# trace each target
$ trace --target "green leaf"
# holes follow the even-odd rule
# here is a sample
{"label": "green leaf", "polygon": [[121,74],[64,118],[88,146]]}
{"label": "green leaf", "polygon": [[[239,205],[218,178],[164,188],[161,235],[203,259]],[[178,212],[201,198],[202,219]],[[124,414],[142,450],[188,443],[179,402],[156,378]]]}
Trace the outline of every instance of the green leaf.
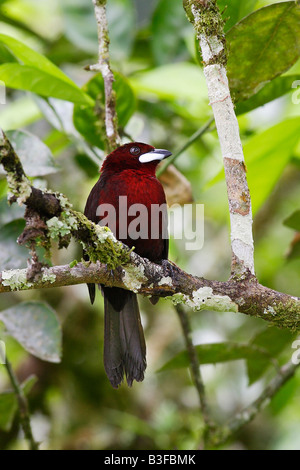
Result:
{"label": "green leaf", "polygon": [[25,379],[25,380],[21,385],[21,387],[25,395],[29,395],[29,394],[33,387],[37,382],[38,381],[38,377],[36,375],[32,374]]}
{"label": "green leaf", "polygon": [[287,218],[284,220],[283,224],[288,227],[296,231],[299,231],[300,233],[300,210],[297,210]]}
{"label": "green leaf", "polygon": [[284,169],[291,159],[294,150],[300,138],[300,117],[285,120],[261,133],[256,135],[247,142],[244,147],[244,152],[247,169],[247,176],[252,202],[253,212],[255,213],[265,201],[281,176]]}
{"label": "green leaf", "polygon": [[13,130],[15,131],[7,131],[6,134],[13,146],[20,159],[26,174],[31,177],[42,176],[55,173],[60,170],[56,165],[52,154],[49,148],[36,136],[27,131]]}
{"label": "green leaf", "polygon": [[172,13],[170,14],[170,0],[160,0],[154,12],[152,23],[152,39],[151,44],[153,55],[157,64],[161,65],[181,59],[186,58],[186,47],[184,38],[184,34],[189,25],[189,24],[186,20],[186,16],[181,2],[173,2],[172,9]]}
{"label": "green leaf", "polygon": [[[272,191],[277,182],[280,178],[284,169],[293,156],[293,152],[300,139],[300,118],[296,117],[283,121],[251,138],[244,146],[244,152],[247,171],[247,178],[251,196],[253,213],[255,214],[266,200]],[[207,186],[211,186],[224,179],[224,171],[222,170],[213,178]]]}
{"label": "green leaf", "polygon": [[9,334],[17,340],[27,351],[43,360],[56,363],[60,362],[61,352],[61,328],[55,313],[47,304],[40,302],[22,302],[15,306],[0,312],[0,319],[4,324]]}
{"label": "green leaf", "polygon": [[247,15],[252,12],[258,0],[218,0],[218,4],[221,14],[224,10],[223,18],[226,19],[225,28],[225,32],[226,32],[239,21]]}
{"label": "green leaf", "polygon": [[[75,127],[84,137],[91,144],[103,149],[104,147],[105,126],[104,119],[104,83],[101,74],[96,74],[84,87],[84,91],[96,101],[96,106],[75,105],[73,118]],[[135,97],[131,88],[127,80],[121,75],[115,72],[115,79],[113,87],[116,93],[117,100],[116,105],[116,110],[118,118],[118,125],[124,127],[134,112],[136,105]]]}
{"label": "green leaf", "polygon": [[8,63],[0,66],[0,80],[4,81],[7,87],[30,91],[37,94],[48,97],[52,97],[76,103],[86,103],[91,101],[76,85],[68,82],[32,66],[17,64],[19,63]]}
{"label": "green leaf", "polygon": [[0,34],[0,42],[6,45],[16,57],[22,61],[24,65],[28,65],[49,75],[67,83],[73,87],[80,90],[72,80],[66,75],[54,64],[50,61],[43,55],[35,51],[20,41],[14,38],[4,34]]}
{"label": "green leaf", "polygon": [[293,83],[300,78],[296,75],[292,75],[288,76],[278,77],[266,85],[256,94],[247,100],[236,104],[236,114],[239,115],[250,111],[266,104],[290,92],[295,91],[292,87]]}
{"label": "green leaf", "polygon": [[0,393],[0,429],[6,432],[10,430],[13,423],[14,417],[17,410],[18,406],[17,400],[15,394],[11,392]]}
{"label": "green leaf", "polygon": [[26,266],[28,257],[28,250],[23,246],[18,245],[16,241],[18,237],[24,229],[25,225],[24,219],[17,219],[1,227],[0,234],[0,250],[1,254],[0,261],[0,270],[13,269],[18,269]]}
{"label": "green leaf", "polygon": [[258,333],[251,341],[249,345],[268,351],[270,358],[262,356],[258,359],[251,357],[247,357],[247,371],[250,385],[260,379],[270,367],[272,364],[270,357],[275,361],[278,356],[287,345],[291,345],[296,334],[286,330],[281,330],[275,327],[269,327]]}
{"label": "green leaf", "polygon": [[296,62],[300,55],[300,4],[293,1],[288,1],[270,5],[260,9],[249,15],[229,31],[227,37],[230,52],[228,63],[228,74],[231,91],[236,102],[246,100],[256,93],[268,82],[280,75],[287,70]]}
{"label": "green leaf", "polygon": [[[255,346],[229,342],[225,342],[221,343],[215,343],[200,345],[195,347],[200,365],[209,364],[214,364],[250,358],[258,360],[261,357],[268,357],[267,351],[263,351]],[[186,351],[182,351],[164,365],[159,371],[169,370],[188,367],[190,364],[188,355]]]}

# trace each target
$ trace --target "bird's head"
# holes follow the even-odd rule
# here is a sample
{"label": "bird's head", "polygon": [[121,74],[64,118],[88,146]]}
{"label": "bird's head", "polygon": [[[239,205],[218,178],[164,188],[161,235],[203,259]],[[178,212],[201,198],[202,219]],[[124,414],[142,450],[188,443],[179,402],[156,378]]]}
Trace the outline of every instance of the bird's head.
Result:
{"label": "bird's head", "polygon": [[155,170],[158,163],[173,154],[167,150],[161,149],[157,149],[150,145],[138,142],[134,142],[132,143],[128,143],[117,148],[106,157],[103,163],[101,170],[102,173],[108,171],[118,172],[130,169],[137,170],[152,174],[155,174]]}

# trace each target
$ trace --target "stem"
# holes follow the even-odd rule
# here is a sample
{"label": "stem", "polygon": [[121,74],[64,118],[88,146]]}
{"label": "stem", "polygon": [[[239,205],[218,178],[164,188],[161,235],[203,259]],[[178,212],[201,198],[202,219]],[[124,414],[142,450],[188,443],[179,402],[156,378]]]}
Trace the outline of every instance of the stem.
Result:
{"label": "stem", "polygon": [[39,445],[34,439],[31,426],[30,417],[27,399],[19,383],[17,378],[6,355],[5,366],[11,383],[14,391],[17,398],[19,409],[21,425],[26,439],[28,442],[30,450],[39,450]]}
{"label": "stem", "polygon": [[270,383],[256,400],[242,411],[235,416],[223,427],[217,430],[214,436],[212,434],[210,444],[215,447],[221,446],[243,427],[254,419],[261,410],[269,404],[271,400],[276,394],[294,375],[299,365],[290,362],[281,367],[281,368],[276,376],[272,380]]}
{"label": "stem", "polygon": [[185,310],[178,304],[175,308],[177,312],[182,328],[185,340],[187,352],[189,357],[190,363],[191,374],[198,394],[203,418],[205,424],[204,439],[206,439],[215,428],[215,424],[211,419],[208,405],[206,396],[205,387],[201,372],[200,366],[195,348],[192,339],[192,331],[189,319],[187,314]]}
{"label": "stem", "polygon": [[159,177],[168,167],[172,162],[173,164],[175,160],[190,146],[198,139],[208,131],[211,125],[214,121],[214,117],[212,117],[183,144],[173,155],[171,158],[168,158],[168,161],[164,162],[164,163],[159,169],[157,172],[157,177]]}
{"label": "stem", "polygon": [[98,59],[98,63],[89,67],[90,70],[99,71],[102,75],[104,83],[105,97],[105,122],[107,142],[107,151],[110,152],[120,145],[120,138],[118,133],[118,129],[116,109],[116,96],[113,88],[114,76],[110,66],[109,53],[109,43],[108,26],[106,12],[106,0],[93,0],[94,7],[98,30],[98,40],[99,46]]}

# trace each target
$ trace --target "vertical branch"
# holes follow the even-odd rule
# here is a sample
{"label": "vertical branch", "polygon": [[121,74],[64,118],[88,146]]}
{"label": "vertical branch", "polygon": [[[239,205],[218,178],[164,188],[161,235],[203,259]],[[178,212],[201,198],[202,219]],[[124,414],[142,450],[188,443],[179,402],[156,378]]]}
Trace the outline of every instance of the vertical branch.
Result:
{"label": "vertical branch", "polygon": [[108,26],[106,12],[106,0],[93,0],[96,20],[97,21],[99,50],[98,55],[98,63],[89,67],[90,70],[101,72],[104,81],[105,99],[105,123],[107,142],[107,149],[109,153],[120,145],[120,138],[118,133],[118,129],[116,109],[116,96],[113,88],[114,76],[110,66],[109,53],[109,43]]}
{"label": "vertical branch", "polygon": [[226,45],[222,18],[216,0],[184,0],[184,6],[189,20],[193,23],[199,42],[204,64],[204,69],[210,102],[214,115],[223,157],[225,172],[229,205],[231,226],[232,268],[232,274],[242,273],[248,270],[254,274],[254,249],[252,231],[252,214],[250,194],[247,182],[243,151],[239,131],[239,127],[230,93],[226,69],[227,58],[226,51]]}
{"label": "vertical branch", "polygon": [[31,450],[39,450],[39,445],[34,439],[31,427],[30,418],[27,399],[15,375],[10,363],[6,356],[5,361],[5,365],[9,378],[18,401],[20,416],[21,425],[26,439],[28,442]]}
{"label": "vertical branch", "polygon": [[215,431],[215,425],[210,416],[204,384],[196,351],[191,336],[192,332],[188,316],[183,308],[179,304],[175,307],[181,324],[186,345],[187,353],[189,357],[190,363],[191,374],[199,397],[200,405],[204,422],[205,423],[204,440],[205,441],[210,439],[210,435]]}

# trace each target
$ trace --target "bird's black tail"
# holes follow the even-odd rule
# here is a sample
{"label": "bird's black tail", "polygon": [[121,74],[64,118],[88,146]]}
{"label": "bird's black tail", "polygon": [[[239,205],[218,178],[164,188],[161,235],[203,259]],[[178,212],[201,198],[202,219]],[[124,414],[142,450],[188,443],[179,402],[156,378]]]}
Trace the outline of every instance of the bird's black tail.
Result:
{"label": "bird's black tail", "polygon": [[141,382],[144,378],[144,372],[146,368],[146,347],[137,298],[135,293],[118,288],[102,287],[104,298],[105,321],[104,340],[104,365],[106,373],[113,387],[117,389],[123,380],[125,374],[128,385],[131,386],[134,380]]}

